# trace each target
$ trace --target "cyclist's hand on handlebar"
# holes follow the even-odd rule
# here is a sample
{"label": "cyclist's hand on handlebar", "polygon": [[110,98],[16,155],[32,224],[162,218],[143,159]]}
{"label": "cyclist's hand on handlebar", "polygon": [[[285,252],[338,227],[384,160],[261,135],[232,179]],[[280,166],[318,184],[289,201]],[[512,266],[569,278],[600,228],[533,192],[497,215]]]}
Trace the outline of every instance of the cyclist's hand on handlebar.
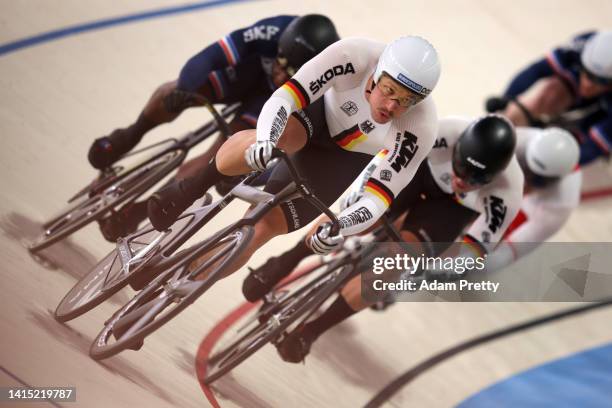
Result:
{"label": "cyclist's hand on handlebar", "polygon": [[273,154],[273,150],[275,146],[271,141],[255,141],[245,152],[245,159],[247,163],[253,170],[258,171],[264,171],[266,168],[266,166],[271,159]]}
{"label": "cyclist's hand on handlebar", "polygon": [[324,255],[340,248],[344,240],[343,234],[332,235],[330,236],[332,223],[326,222],[318,227],[315,233],[307,241],[308,245],[315,254]]}

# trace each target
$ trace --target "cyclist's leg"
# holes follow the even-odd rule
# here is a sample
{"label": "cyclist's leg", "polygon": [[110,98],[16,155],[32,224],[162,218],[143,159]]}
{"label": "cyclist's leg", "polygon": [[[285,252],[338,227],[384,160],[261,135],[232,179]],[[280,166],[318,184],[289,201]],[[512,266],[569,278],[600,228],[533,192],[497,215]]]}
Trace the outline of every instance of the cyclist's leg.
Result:
{"label": "cyclist's leg", "polygon": [[[132,149],[142,138],[147,131],[162,123],[169,122],[178,116],[181,112],[171,112],[167,110],[165,101],[172,98],[173,93],[177,91],[177,81],[171,81],[160,86],[153,94],[136,122],[127,128],[115,130],[108,138],[97,139],[92,146],[89,154],[90,162],[97,168],[103,168],[111,164],[123,154]],[[140,223],[147,218],[147,204],[145,199],[144,201],[129,203],[115,211],[110,215],[99,221],[100,228],[104,237],[110,242],[114,242],[119,238],[127,235],[135,231]],[[204,95],[210,94],[210,86],[206,84],[197,92]],[[100,150],[101,143],[105,144],[110,143],[111,151]],[[188,172],[193,165],[186,163],[181,168],[185,167],[184,172]]]}
{"label": "cyclist's leg", "polygon": [[[536,119],[545,115],[552,116],[556,116],[568,110],[574,101],[574,96],[573,92],[565,82],[556,76],[538,80],[529,90],[518,97],[518,100],[529,112]],[[522,110],[515,103],[509,103],[504,113],[516,126],[525,126],[529,125],[529,121]]]}
{"label": "cyclist's leg", "polygon": [[[88,159],[94,168],[101,169],[108,167],[139,143],[143,136],[150,130],[163,123],[171,122],[186,109],[193,106],[199,105],[195,97],[196,93],[214,102],[219,101],[208,76],[194,73],[207,73],[207,62],[204,56],[200,53],[188,61],[181,71],[178,79],[161,84],[153,93],[135,122],[127,127],[114,130],[111,134],[95,140],[90,149]],[[184,73],[189,71],[190,75]]]}
{"label": "cyclist's leg", "polygon": [[[146,200],[139,202],[131,203],[120,209],[114,214],[100,222],[100,226],[105,238],[114,243],[118,237],[123,236],[135,231],[138,227],[139,223],[147,218],[147,204]],[[142,113],[148,117],[154,117],[160,123],[174,119],[179,113],[169,114],[165,107],[165,102],[177,88],[177,82],[175,81],[161,86],[154,94]],[[226,138],[219,135],[207,151],[183,164],[179,169],[177,175],[165,185],[169,185],[175,181],[195,176],[208,164],[215,155],[221,145],[225,142]],[[247,98],[245,104],[238,112],[236,116],[229,124],[230,132],[235,133],[247,129],[252,129],[256,123],[256,118],[252,112],[258,112],[265,101],[262,94],[258,93],[254,96]],[[209,80],[195,92],[214,102],[229,102],[215,94],[211,91],[212,87]],[[226,86],[226,92],[232,95],[239,93],[231,84]],[[221,72],[217,72],[217,77],[223,79],[225,75]]]}

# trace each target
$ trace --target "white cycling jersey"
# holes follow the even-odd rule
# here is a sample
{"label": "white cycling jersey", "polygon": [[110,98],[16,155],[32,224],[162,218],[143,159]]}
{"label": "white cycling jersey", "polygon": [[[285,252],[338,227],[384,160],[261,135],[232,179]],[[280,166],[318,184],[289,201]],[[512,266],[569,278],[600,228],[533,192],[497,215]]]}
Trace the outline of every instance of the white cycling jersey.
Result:
{"label": "white cycling jersey", "polygon": [[[557,182],[544,188],[532,190],[523,197],[519,213],[512,224],[511,229],[500,246],[489,256],[487,268],[491,270],[500,269],[538,247],[534,245],[514,245],[514,243],[533,242],[540,243],[545,241],[558,232],[569,218],[573,210],[579,206],[582,182],[582,172],[577,169]],[[538,134],[539,130],[531,128],[517,128],[517,141],[516,156],[524,157],[528,139]]]}
{"label": "white cycling jersey", "polygon": [[451,186],[452,174],[452,155],[454,147],[462,133],[474,119],[456,116],[451,116],[440,120],[437,140],[427,160],[433,177],[440,189],[449,194],[453,194],[458,202],[464,206],[481,214],[466,231],[466,235],[482,244],[489,253],[501,240],[506,230],[518,212],[522,200],[524,176],[515,157],[511,160],[506,169],[494,178],[492,182],[476,190],[461,194],[454,193]]}
{"label": "white cycling jersey", "polygon": [[[326,121],[332,138],[343,149],[355,152],[364,153],[382,158],[378,171],[368,179],[363,198],[343,211],[338,217],[342,226],[341,232],[345,235],[356,234],[368,228],[385,212],[394,198],[410,181],[434,144],[437,127],[437,115],[434,101],[429,97],[411,108],[404,114],[385,124],[376,123],[371,115],[370,105],[365,96],[371,85],[370,77],[386,44],[362,38],[347,38],[334,43],[307,63],[285,84],[273,93],[262,109],[257,125],[257,140],[277,142],[285,127],[290,114],[303,108],[324,95]],[[328,181],[333,182],[333,174]]]}

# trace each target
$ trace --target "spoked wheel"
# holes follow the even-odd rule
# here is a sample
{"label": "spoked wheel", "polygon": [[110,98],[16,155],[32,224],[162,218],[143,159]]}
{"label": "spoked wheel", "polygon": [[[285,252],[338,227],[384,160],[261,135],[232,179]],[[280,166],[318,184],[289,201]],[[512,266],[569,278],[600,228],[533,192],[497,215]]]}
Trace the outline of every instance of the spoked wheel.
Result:
{"label": "spoked wheel", "polygon": [[110,209],[122,203],[137,194],[141,194],[160,180],[171,170],[181,163],[185,155],[184,150],[175,150],[145,164],[113,183],[98,194],[91,197],[83,194],[72,204],[58,216],[54,217],[51,221],[44,224],[45,231],[28,246],[29,251],[39,251],[62,239],[76,231],[92,221],[99,218]]}
{"label": "spoked wheel", "polygon": [[[105,323],[105,327],[96,338],[90,349],[90,356],[96,360],[107,358],[139,343],[148,335],[169,321],[198,298],[231,267],[233,262],[246,247],[253,234],[253,227],[246,226],[229,232],[222,238],[200,244],[200,248],[194,251],[185,251],[188,255],[174,266],[156,278],[127,304],[119,310]],[[192,262],[197,259],[199,264],[192,267]],[[203,277],[203,280],[196,280]]]}
{"label": "spoked wheel", "polygon": [[[75,284],[58,305],[55,312],[55,319],[62,322],[70,320],[85,313],[112,296],[127,284],[130,277],[137,273],[146,272],[141,270],[146,267],[149,261],[163,250],[167,243],[184,229],[189,226],[192,215],[187,215],[177,220],[170,230],[163,232],[159,232],[153,229],[150,224],[133,234],[120,241],[117,247],[106,256]],[[211,198],[207,196],[206,204]]]}
{"label": "spoked wheel", "polygon": [[250,315],[244,321],[223,343],[217,352],[212,355],[207,362],[205,382],[209,385],[237,366],[267,343],[277,341],[288,329],[290,325],[295,326],[303,321],[334,293],[349,275],[351,267],[333,261],[330,263],[317,265],[310,270],[305,272],[300,279],[292,279],[288,287],[282,286],[268,294],[263,304]]}
{"label": "spoked wheel", "polygon": [[115,166],[100,173],[97,178],[68,200],[68,205],[62,209],[51,218],[46,221],[42,224],[42,228],[47,229],[61,219],[79,207],[83,205],[87,197],[91,197],[100,193],[111,184],[119,179],[124,169],[122,166]]}

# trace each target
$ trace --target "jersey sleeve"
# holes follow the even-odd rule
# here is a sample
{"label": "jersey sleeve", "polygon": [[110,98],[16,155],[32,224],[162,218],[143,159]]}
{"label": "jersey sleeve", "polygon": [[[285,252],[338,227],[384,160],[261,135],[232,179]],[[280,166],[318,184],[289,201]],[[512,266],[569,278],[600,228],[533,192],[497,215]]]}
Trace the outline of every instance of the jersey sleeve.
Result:
{"label": "jersey sleeve", "polygon": [[227,67],[234,66],[254,55],[259,55],[271,57],[277,53],[279,39],[282,32],[295,16],[278,16],[260,20],[250,26],[233,31],[216,42],[210,45],[194,56],[187,62],[180,72],[178,84],[179,89],[194,91],[201,87],[213,72]]}
{"label": "jersey sleeve", "polygon": [[340,88],[355,86],[367,75],[371,74],[368,69],[371,58],[372,47],[363,46],[373,42],[366,39],[351,38],[338,41],[328,47],[301,67],[295,75],[282,86],[274,92],[262,108],[257,125],[257,140],[277,142],[286,125],[288,118],[291,113],[304,108],[321,97],[329,89],[334,85]]}
{"label": "jersey sleeve", "polygon": [[437,116],[433,100],[428,98],[416,107],[403,118],[399,120],[398,126],[391,130],[396,136],[392,145],[386,146],[377,156],[380,161],[376,169],[369,178],[365,185],[363,198],[343,211],[339,216],[341,223],[341,232],[345,235],[352,235],[362,232],[374,224],[385,212],[402,189],[407,186],[414,176],[420,165],[430,152],[434,144],[437,131]]}
{"label": "jersey sleeve", "polygon": [[554,72],[546,59],[542,59],[533,63],[518,73],[512,80],[505,91],[503,96],[510,97],[515,97],[521,94],[531,87],[535,82],[542,78],[552,76]]}

